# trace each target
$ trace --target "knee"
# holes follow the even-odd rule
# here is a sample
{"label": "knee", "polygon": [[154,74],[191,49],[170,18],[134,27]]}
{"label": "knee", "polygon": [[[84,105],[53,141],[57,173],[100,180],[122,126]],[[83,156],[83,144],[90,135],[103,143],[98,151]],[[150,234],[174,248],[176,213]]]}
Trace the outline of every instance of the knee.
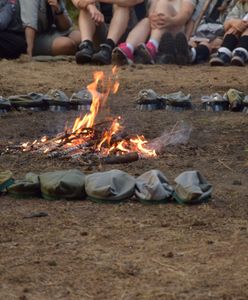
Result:
{"label": "knee", "polygon": [[242,36],[248,36],[248,29],[246,29],[242,34]]}
{"label": "knee", "polygon": [[71,32],[69,36],[69,37],[76,45],[77,46],[80,44],[81,40],[81,35],[79,30],[75,30]]}
{"label": "knee", "polygon": [[75,54],[77,50],[77,46],[75,42],[71,39],[67,37],[62,37],[54,40],[52,47],[52,54],[55,55],[73,55]]}

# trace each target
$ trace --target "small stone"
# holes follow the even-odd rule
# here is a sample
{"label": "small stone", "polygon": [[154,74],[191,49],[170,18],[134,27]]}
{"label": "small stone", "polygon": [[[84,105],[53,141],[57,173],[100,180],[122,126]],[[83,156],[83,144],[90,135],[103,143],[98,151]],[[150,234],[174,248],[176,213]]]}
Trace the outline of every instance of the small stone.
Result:
{"label": "small stone", "polygon": [[195,220],[192,224],[192,226],[206,226],[207,224],[203,221],[199,220]]}
{"label": "small stone", "polygon": [[169,251],[171,252],[167,252],[169,253],[163,255],[164,257],[169,258],[173,258],[174,256],[173,252]]}
{"label": "small stone", "polygon": [[210,240],[209,239],[206,243],[210,245],[215,243],[213,242],[215,241]]}
{"label": "small stone", "polygon": [[163,222],[162,224],[161,222],[161,227],[169,227],[169,223]]}
{"label": "small stone", "polygon": [[234,180],[232,184],[235,185],[240,185],[238,186],[242,185],[242,184],[241,180]]}
{"label": "small stone", "polygon": [[57,265],[56,261],[48,261],[48,265],[51,266],[57,266]]}
{"label": "small stone", "polygon": [[80,235],[83,236],[87,236],[88,234],[88,232],[84,231],[85,232],[81,232]]}

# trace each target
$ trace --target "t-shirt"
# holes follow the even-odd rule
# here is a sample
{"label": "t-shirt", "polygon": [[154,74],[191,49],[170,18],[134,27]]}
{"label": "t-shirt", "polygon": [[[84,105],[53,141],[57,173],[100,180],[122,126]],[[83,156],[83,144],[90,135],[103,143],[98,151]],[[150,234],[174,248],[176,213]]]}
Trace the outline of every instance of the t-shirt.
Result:
{"label": "t-shirt", "polygon": [[228,19],[226,20],[234,18],[237,19],[243,19],[248,12],[248,3],[246,2],[247,3],[243,3],[239,1],[236,4],[228,14],[226,19]]}
{"label": "t-shirt", "polygon": [[[21,12],[21,17],[23,25],[23,27],[30,27],[36,30],[40,33],[49,31],[54,24],[55,23],[54,19],[54,15],[51,8],[48,4],[46,0],[19,0],[20,4]],[[63,0],[59,0],[60,9],[64,11],[64,14],[68,16],[69,20],[70,19]],[[72,20],[71,23],[72,25]]]}

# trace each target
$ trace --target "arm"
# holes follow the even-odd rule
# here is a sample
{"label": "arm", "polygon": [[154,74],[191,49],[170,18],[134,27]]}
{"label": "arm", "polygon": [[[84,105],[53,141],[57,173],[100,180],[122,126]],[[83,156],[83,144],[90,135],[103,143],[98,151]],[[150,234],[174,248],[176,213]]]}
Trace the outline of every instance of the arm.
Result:
{"label": "arm", "polygon": [[15,9],[14,4],[7,2],[0,10],[0,31],[4,31],[8,26],[12,19]]}
{"label": "arm", "polygon": [[97,3],[96,2],[96,0],[71,0],[75,7],[79,9],[86,9],[88,5],[93,4]]}
{"label": "arm", "polygon": [[187,23],[187,22],[190,18],[194,10],[194,5],[189,1],[184,1],[179,11],[176,15],[172,16],[170,14],[166,13],[157,13],[157,12],[149,14],[149,18],[151,22],[151,27],[154,29],[162,29],[176,27],[181,27]]}
{"label": "arm", "polygon": [[173,25],[177,26],[181,26],[185,25],[192,15],[194,11],[194,5],[188,1],[183,1],[182,6],[179,12],[173,17],[172,18],[172,27]]}
{"label": "arm", "polygon": [[114,4],[125,7],[131,7],[141,3],[145,1],[143,0],[101,0],[100,2],[111,4]]}
{"label": "arm", "polygon": [[26,41],[27,45],[27,54],[31,57],[32,55],[34,43],[36,32],[38,29],[38,16],[39,4],[39,0],[31,0],[33,1],[27,0],[19,0],[20,5],[21,17],[21,18],[25,32]]}
{"label": "arm", "polygon": [[241,33],[248,28],[248,21],[245,21],[241,19],[237,19],[233,18],[234,19],[228,19],[224,24],[225,33],[226,32],[230,30],[230,29],[234,29],[240,33]]}
{"label": "arm", "polygon": [[48,0],[48,4],[51,6],[54,13],[55,19],[55,23],[58,30],[63,31],[67,30],[72,26],[72,22],[66,9],[64,4],[65,3],[61,1],[59,4],[58,0]]}
{"label": "arm", "polygon": [[33,47],[34,47],[34,43],[36,32],[36,30],[31,27],[25,27],[25,35],[27,46],[27,53],[29,57],[32,57]]}

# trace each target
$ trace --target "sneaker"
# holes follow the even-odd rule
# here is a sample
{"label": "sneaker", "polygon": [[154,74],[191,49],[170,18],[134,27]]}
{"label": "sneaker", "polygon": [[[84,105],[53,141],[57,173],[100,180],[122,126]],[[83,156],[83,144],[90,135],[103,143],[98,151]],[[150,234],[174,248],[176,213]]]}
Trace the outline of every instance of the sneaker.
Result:
{"label": "sneaker", "polygon": [[176,63],[179,65],[187,65],[191,63],[191,53],[186,36],[185,35],[183,32],[179,32],[176,36],[175,39],[176,57]]}
{"label": "sneaker", "polygon": [[97,53],[93,54],[92,58],[92,62],[98,65],[107,65],[111,64],[112,48],[107,44],[102,44],[100,45],[100,49]]}
{"label": "sneaker", "polygon": [[228,65],[231,61],[231,59],[228,54],[227,54],[223,52],[218,52],[216,56],[210,59],[210,65],[213,66],[223,66]]}
{"label": "sneaker", "polygon": [[175,64],[176,62],[176,56],[175,41],[172,34],[168,32],[165,32],[162,37],[159,45],[158,52],[156,60],[156,63],[161,64]]}
{"label": "sneaker", "polygon": [[134,60],[133,54],[131,50],[127,45],[126,43],[121,43],[120,45],[113,50],[112,55],[112,63],[119,66],[127,64],[133,64],[133,60]]}
{"label": "sneaker", "polygon": [[75,56],[77,64],[83,64],[91,62],[92,56],[94,51],[93,49],[92,42],[88,41],[84,41],[80,43],[79,47],[79,51],[77,51]]}
{"label": "sneaker", "polygon": [[136,54],[139,58],[141,63],[146,64],[154,64],[155,62],[156,53],[156,49],[154,45],[150,42],[149,42],[145,45],[146,44],[141,44],[137,47],[136,52]]}
{"label": "sneaker", "polygon": [[247,57],[245,52],[241,50],[235,50],[233,56],[231,60],[231,65],[240,66],[245,66],[245,64]]}

